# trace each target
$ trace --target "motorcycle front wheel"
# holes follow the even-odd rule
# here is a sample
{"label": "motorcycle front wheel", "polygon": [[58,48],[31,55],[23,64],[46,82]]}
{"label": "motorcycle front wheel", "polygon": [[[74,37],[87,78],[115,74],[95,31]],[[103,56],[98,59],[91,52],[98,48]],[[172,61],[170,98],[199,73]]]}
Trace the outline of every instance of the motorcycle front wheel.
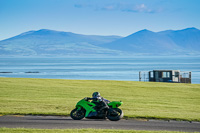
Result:
{"label": "motorcycle front wheel", "polygon": [[121,109],[117,108],[112,108],[108,110],[107,114],[107,118],[112,121],[116,121],[120,120],[123,116],[123,113]]}
{"label": "motorcycle front wheel", "polygon": [[70,114],[71,118],[75,120],[80,120],[84,118],[85,116],[85,110],[83,109],[79,110],[76,108],[72,110]]}

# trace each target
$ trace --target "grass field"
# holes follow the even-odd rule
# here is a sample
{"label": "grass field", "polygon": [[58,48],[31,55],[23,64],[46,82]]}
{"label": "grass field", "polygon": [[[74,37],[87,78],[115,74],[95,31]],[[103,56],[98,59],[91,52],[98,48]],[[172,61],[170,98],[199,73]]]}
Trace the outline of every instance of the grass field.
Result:
{"label": "grass field", "polygon": [[145,131],[129,130],[122,130],[106,129],[29,129],[17,128],[13,129],[9,128],[0,128],[0,132],[3,133],[190,133],[188,132],[184,132],[168,131]]}
{"label": "grass field", "polygon": [[84,80],[72,80],[50,79],[41,79],[19,78],[0,78],[0,115],[11,114],[22,114],[45,115],[69,115],[70,111],[74,108],[76,103],[81,99],[85,97],[90,97],[94,91],[99,91],[103,97],[112,101],[121,100],[125,103],[120,107],[124,112],[125,117],[134,118],[168,119],[196,121],[200,121],[200,84],[190,84],[168,83],[141,82],[129,81],[118,81]]}

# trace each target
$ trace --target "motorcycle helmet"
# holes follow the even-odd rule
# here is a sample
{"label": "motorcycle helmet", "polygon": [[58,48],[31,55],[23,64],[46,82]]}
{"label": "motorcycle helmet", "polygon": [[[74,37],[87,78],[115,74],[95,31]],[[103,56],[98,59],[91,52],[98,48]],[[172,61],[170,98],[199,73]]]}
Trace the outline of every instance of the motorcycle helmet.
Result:
{"label": "motorcycle helmet", "polygon": [[93,98],[99,98],[100,97],[100,93],[98,92],[94,92],[92,95]]}

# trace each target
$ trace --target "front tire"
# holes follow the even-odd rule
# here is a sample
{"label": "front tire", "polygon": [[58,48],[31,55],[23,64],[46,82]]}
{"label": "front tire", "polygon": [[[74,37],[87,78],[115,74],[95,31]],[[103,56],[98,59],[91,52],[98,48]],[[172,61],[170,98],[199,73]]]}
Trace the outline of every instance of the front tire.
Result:
{"label": "front tire", "polygon": [[120,120],[123,116],[123,113],[121,109],[117,108],[112,108],[108,110],[107,114],[107,118],[112,121],[116,121]]}
{"label": "front tire", "polygon": [[85,116],[85,110],[83,109],[79,110],[76,108],[72,110],[70,114],[71,118],[75,120],[80,120],[84,118]]}

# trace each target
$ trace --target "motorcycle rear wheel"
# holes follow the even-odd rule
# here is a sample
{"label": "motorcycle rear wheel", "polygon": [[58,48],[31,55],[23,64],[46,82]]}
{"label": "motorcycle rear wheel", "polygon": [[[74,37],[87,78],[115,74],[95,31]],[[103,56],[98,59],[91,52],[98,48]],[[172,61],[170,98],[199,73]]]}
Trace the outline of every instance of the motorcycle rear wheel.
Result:
{"label": "motorcycle rear wheel", "polygon": [[120,120],[123,116],[123,113],[121,109],[117,108],[111,108],[113,109],[109,109],[107,113],[107,118],[112,121],[116,121]]}
{"label": "motorcycle rear wheel", "polygon": [[85,110],[83,109],[79,110],[76,108],[72,110],[70,114],[71,118],[75,120],[80,120],[84,118],[85,116]]}

